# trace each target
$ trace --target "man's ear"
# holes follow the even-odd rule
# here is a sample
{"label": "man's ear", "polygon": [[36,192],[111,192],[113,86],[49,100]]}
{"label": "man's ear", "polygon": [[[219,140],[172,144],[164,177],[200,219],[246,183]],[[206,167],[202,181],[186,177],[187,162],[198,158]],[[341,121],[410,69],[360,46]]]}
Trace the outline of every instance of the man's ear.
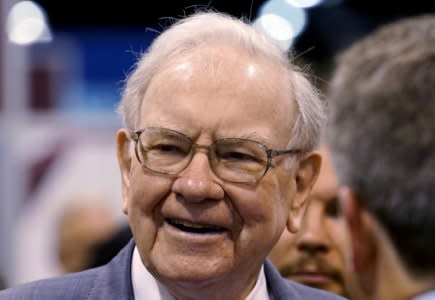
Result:
{"label": "man's ear", "polygon": [[372,280],[376,280],[376,269],[377,249],[375,240],[377,231],[379,230],[376,226],[376,222],[373,221],[373,217],[363,206],[350,187],[346,186],[341,188],[338,195],[343,216],[347,226],[350,244],[348,261],[352,270],[358,278],[362,288],[366,293],[371,294],[374,285]]}
{"label": "man's ear", "polygon": [[300,160],[298,168],[295,175],[296,185],[296,193],[294,198],[290,206],[290,211],[287,223],[287,227],[288,231],[292,233],[296,233],[300,228],[302,219],[305,213],[306,208],[308,203],[308,197],[318,177],[320,169],[321,163],[321,157],[319,153],[315,152],[311,152],[306,155]]}
{"label": "man's ear", "polygon": [[130,140],[128,132],[124,129],[120,129],[117,134],[117,140],[116,138],[117,146],[117,155],[121,173],[122,185],[122,194],[123,200],[122,211],[126,214],[128,214],[128,193],[130,185],[130,177],[131,161]]}

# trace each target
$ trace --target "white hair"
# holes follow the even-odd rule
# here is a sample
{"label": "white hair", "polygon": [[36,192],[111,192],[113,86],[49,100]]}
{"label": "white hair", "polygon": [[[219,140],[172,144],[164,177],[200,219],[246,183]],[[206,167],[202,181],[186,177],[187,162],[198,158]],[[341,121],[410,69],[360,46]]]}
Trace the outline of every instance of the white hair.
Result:
{"label": "white hair", "polygon": [[130,130],[134,130],[139,122],[139,118],[144,95],[152,78],[169,59],[187,53],[204,45],[217,44],[233,45],[244,49],[250,54],[263,57],[276,64],[283,66],[289,72],[293,91],[293,95],[289,95],[290,101],[295,101],[297,106],[296,118],[293,126],[290,144],[308,151],[316,147],[319,141],[319,133],[325,120],[324,105],[320,98],[317,90],[309,81],[299,68],[291,63],[287,53],[281,50],[271,39],[257,31],[253,27],[241,20],[225,14],[214,12],[199,12],[187,17],[175,23],[156,38],[148,50],[144,53],[127,79],[121,102],[118,110],[122,118],[125,127]]}

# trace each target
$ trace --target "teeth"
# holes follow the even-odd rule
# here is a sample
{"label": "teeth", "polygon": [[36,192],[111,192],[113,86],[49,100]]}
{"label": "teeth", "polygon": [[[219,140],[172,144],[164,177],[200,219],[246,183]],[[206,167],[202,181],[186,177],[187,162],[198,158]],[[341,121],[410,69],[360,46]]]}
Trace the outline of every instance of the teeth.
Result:
{"label": "teeth", "polygon": [[223,232],[225,229],[221,227],[213,225],[204,225],[190,222],[177,219],[166,219],[167,223],[179,229],[180,230],[189,232],[194,233],[216,233]]}
{"label": "teeth", "polygon": [[197,228],[199,229],[204,228],[216,228],[216,226],[210,225],[205,225],[197,224],[185,221],[177,220],[171,220],[173,224],[181,225],[186,227]]}

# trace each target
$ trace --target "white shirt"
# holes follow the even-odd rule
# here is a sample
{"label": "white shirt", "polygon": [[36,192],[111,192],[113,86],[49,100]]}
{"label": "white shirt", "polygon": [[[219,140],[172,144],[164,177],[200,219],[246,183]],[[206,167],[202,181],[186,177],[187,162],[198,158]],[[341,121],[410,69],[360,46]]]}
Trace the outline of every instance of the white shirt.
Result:
{"label": "white shirt", "polygon": [[435,300],[435,290],[432,290],[413,298],[413,300]]}
{"label": "white shirt", "polygon": [[[148,271],[141,261],[137,247],[135,247],[133,254],[131,270],[132,282],[134,297],[137,300],[147,300],[151,299],[156,300],[176,300],[163,285],[158,282]],[[255,286],[245,300],[268,300],[270,299],[268,294],[265,276],[263,267],[262,267]]]}

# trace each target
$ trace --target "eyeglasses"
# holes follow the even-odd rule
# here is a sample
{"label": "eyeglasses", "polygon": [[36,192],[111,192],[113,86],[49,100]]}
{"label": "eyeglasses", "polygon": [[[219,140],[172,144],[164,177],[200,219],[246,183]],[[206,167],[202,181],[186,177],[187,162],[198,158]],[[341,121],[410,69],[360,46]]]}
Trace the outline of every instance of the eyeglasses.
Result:
{"label": "eyeglasses", "polygon": [[221,179],[229,182],[238,183],[254,183],[261,179],[266,173],[270,167],[274,157],[289,154],[295,154],[303,152],[295,149],[287,150],[273,150],[268,148],[263,144],[259,142],[247,139],[237,138],[229,138],[219,139],[209,146],[200,145],[195,143],[187,136],[179,132],[165,128],[153,127],[149,127],[144,129],[134,131],[132,137],[135,143],[135,153],[139,162],[147,169],[160,174],[169,175],[175,175],[179,173],[187,167],[193,158],[195,153],[200,149],[206,150],[210,166],[214,173]]}

